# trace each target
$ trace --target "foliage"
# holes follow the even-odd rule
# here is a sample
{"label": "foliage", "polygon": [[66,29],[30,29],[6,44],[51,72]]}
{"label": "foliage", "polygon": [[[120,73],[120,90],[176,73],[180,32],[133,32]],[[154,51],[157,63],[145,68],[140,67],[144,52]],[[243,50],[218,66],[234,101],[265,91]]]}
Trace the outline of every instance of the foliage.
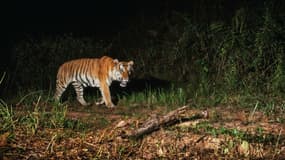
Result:
{"label": "foliage", "polygon": [[[0,97],[0,134],[4,134],[2,133],[9,131],[13,131],[15,128],[15,123],[17,120],[15,119],[12,107],[9,107],[7,103],[5,103]],[[0,83],[1,84],[5,77],[6,73],[4,73],[1,78]]]}
{"label": "foliage", "polygon": [[0,131],[1,129],[0,134],[1,134],[8,131],[13,131],[15,128],[15,124],[17,121],[17,120],[14,116],[13,110],[11,106],[10,108],[2,99],[0,102]]}
{"label": "foliage", "polygon": [[[244,89],[249,90],[257,90],[265,92],[284,92],[284,73],[285,68],[284,51],[284,16],[278,14],[274,9],[274,3],[266,3],[257,9],[252,11],[245,7],[235,10],[233,16],[228,18],[228,21],[224,20],[216,20],[208,21],[204,23],[196,20],[191,14],[173,12],[170,16],[161,18],[161,21],[151,24],[152,29],[147,30],[149,24],[137,21],[138,25],[130,27],[126,32],[122,31],[111,40],[97,41],[93,38],[76,36],[72,34],[66,34],[58,36],[49,36],[43,35],[37,39],[29,37],[17,43],[13,51],[16,58],[15,69],[8,72],[9,80],[16,88],[21,89],[33,88],[36,89],[53,89],[56,73],[59,65],[68,60],[83,57],[99,57],[106,54],[121,59],[134,59],[136,68],[135,76],[141,78],[152,76],[166,80],[185,82],[192,85],[192,88],[197,92],[207,95],[211,94],[214,88],[219,87],[229,91],[240,90]],[[138,43],[133,43],[132,39],[139,39]],[[134,34],[129,34],[130,30]]]}

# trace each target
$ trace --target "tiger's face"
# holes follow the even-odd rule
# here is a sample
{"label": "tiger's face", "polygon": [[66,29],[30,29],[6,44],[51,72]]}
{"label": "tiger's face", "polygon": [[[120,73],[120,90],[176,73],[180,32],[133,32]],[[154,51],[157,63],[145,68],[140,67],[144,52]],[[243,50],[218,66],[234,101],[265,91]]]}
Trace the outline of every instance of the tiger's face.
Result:
{"label": "tiger's face", "polygon": [[129,80],[129,76],[133,70],[133,66],[134,62],[133,61],[125,62],[121,61],[120,63],[118,60],[114,60],[115,63],[113,75],[113,80],[115,80],[121,82],[120,85],[122,87],[126,87],[127,84]]}

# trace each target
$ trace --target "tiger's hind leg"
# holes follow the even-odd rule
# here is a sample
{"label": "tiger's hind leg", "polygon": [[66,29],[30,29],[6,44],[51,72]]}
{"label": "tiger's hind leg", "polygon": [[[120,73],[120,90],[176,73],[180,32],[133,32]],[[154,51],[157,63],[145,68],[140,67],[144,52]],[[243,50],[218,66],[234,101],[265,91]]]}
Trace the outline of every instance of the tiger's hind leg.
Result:
{"label": "tiger's hind leg", "polygon": [[90,105],[92,103],[88,103],[84,100],[83,93],[83,89],[84,89],[82,85],[83,84],[77,83],[79,82],[76,82],[72,83],[72,84],[76,92],[77,98],[77,99],[81,105],[86,106]]}
{"label": "tiger's hind leg", "polygon": [[62,82],[59,80],[57,80],[56,83],[56,90],[54,95],[54,99],[59,102],[60,101],[60,97],[61,97],[63,93],[66,89],[68,85],[67,83]]}

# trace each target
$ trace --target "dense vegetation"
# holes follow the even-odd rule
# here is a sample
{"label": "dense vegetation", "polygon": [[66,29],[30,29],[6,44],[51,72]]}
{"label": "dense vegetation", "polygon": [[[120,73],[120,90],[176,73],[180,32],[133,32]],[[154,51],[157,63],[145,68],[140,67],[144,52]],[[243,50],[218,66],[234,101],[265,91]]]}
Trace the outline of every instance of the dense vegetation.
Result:
{"label": "dense vegetation", "polygon": [[[208,93],[220,88],[228,90],[243,90],[260,91],[268,93],[278,93],[284,91],[285,66],[284,47],[284,12],[275,9],[280,7],[278,1],[264,3],[256,8],[252,6],[243,6],[232,11],[232,17],[217,15],[211,19],[205,19],[206,15],[202,15],[200,20],[194,13],[180,12],[172,12],[168,14],[162,14],[154,19],[147,22],[144,20],[137,20],[135,24],[130,24],[125,31],[121,31],[109,39],[98,40],[95,36],[78,36],[77,34],[67,33],[60,35],[49,35],[41,34],[37,38],[27,35],[22,41],[17,41],[12,50],[12,54],[15,59],[12,68],[6,71],[6,77],[3,87],[6,93],[11,88],[15,90],[35,89],[44,90],[54,89],[55,76],[59,65],[68,60],[83,57],[99,57],[103,55],[109,55],[123,60],[132,59],[136,62],[136,73],[135,77],[142,78],[152,76],[159,79],[168,80],[176,82],[185,82],[191,90],[198,89]],[[202,13],[207,9],[206,4],[201,3],[202,7],[196,14]],[[220,11],[217,6],[216,10],[212,9],[213,13]]]}

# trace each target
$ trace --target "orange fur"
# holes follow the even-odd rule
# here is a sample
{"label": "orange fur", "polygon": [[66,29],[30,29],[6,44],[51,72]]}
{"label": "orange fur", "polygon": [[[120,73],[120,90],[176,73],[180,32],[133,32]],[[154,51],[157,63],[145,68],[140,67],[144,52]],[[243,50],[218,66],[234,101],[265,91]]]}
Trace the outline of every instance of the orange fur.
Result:
{"label": "orange fur", "polygon": [[59,100],[62,94],[65,90],[68,85],[71,84],[73,85],[76,91],[77,96],[77,100],[83,105],[89,105],[89,103],[86,103],[83,97],[83,88],[88,86],[95,87],[99,87],[103,97],[103,101],[107,107],[115,107],[111,100],[111,96],[109,88],[113,80],[122,82],[120,85],[124,87],[127,83],[129,79],[129,75],[132,69],[133,61],[125,62],[122,61],[120,62],[116,59],[111,58],[104,55],[101,59],[93,58],[86,58],[74,60],[65,63],[60,66],[57,75],[56,86],[55,99]]}

